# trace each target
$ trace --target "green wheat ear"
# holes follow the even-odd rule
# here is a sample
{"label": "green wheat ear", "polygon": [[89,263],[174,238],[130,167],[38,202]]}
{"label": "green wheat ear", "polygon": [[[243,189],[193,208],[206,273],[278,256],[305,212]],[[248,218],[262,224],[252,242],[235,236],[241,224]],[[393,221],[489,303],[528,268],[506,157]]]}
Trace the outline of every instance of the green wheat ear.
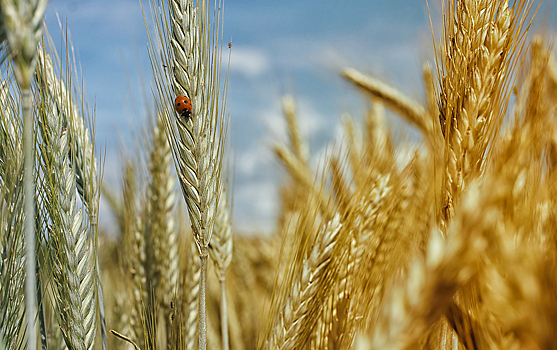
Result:
{"label": "green wheat ear", "polygon": [[[5,344],[17,349],[23,347],[24,333],[21,326],[24,322],[24,282],[25,278],[24,233],[23,219],[24,215],[24,188],[20,185],[23,181],[23,172],[24,160],[22,151],[24,146],[21,140],[22,124],[19,115],[19,102],[10,95],[10,85],[15,84],[15,77],[9,73],[1,82],[0,89],[0,180],[0,243],[0,302],[0,335]],[[19,91],[15,87],[13,91]]]}
{"label": "green wheat ear", "polygon": [[31,113],[31,95],[30,88],[37,58],[37,47],[42,33],[41,28],[43,15],[47,4],[47,0],[0,0],[0,43],[7,42],[9,50],[8,55],[12,57],[14,63],[15,73],[21,92],[21,97],[23,128],[23,141],[25,160],[24,164],[25,236],[25,259],[26,263],[25,300],[27,319],[27,345],[29,350],[36,350],[36,330],[34,319],[36,312],[35,244],[35,215],[34,211],[35,201],[34,175],[33,142],[33,121]]}
{"label": "green wheat ear", "polygon": [[58,320],[68,348],[92,350],[94,347],[97,325],[96,319],[98,286],[96,256],[96,231],[91,234],[91,228],[97,225],[91,221],[90,208],[98,206],[98,197],[92,196],[88,205],[84,196],[80,196],[86,205],[82,209],[78,204],[79,183],[89,182],[90,177],[84,178],[83,173],[90,175],[93,170],[83,167],[83,162],[78,161],[80,155],[94,161],[93,154],[82,154],[84,147],[92,147],[79,142],[84,140],[78,136],[87,132],[84,128],[76,127],[79,116],[73,100],[74,96],[72,92],[65,91],[65,82],[56,77],[50,56],[43,52],[39,54],[38,78],[42,102],[39,117],[40,143],[40,166],[46,180],[41,183],[42,200],[46,205],[49,238],[47,242],[56,290],[55,295],[55,306],[60,316]]}

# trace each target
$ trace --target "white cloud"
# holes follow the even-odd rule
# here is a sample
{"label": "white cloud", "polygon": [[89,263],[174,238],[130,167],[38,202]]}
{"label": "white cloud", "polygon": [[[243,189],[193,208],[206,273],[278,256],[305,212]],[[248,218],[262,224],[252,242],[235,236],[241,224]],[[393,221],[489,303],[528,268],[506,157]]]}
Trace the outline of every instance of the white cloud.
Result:
{"label": "white cloud", "polygon": [[248,150],[243,152],[237,156],[236,169],[239,176],[246,177],[250,177],[260,172],[260,168],[270,166],[272,162],[271,150],[264,145],[260,144],[255,147],[250,146]]}
{"label": "white cloud", "polygon": [[272,181],[265,181],[261,182],[256,182],[236,188],[234,196],[235,203],[234,208],[241,207],[241,212],[234,212],[234,226],[243,233],[251,233],[262,230],[268,233],[275,227],[276,215],[278,210],[277,191],[276,184]]}
{"label": "white cloud", "polygon": [[[239,47],[233,46],[230,59],[230,72],[237,72],[248,77],[253,77],[258,76],[265,72],[269,69],[269,59],[266,53],[255,48],[249,47]],[[228,59],[227,55],[223,55],[223,60]]]}

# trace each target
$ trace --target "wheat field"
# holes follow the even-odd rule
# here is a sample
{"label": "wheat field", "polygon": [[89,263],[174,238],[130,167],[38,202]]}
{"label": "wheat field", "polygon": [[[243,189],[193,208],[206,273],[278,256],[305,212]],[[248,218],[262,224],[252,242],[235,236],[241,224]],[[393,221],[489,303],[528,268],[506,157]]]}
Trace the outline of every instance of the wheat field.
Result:
{"label": "wheat field", "polygon": [[[0,350],[17,349],[173,349],[357,349],[555,349],[557,342],[557,181],[557,64],[552,41],[529,30],[541,3],[531,0],[444,0],[441,28],[433,28],[435,62],[424,62],[422,97],[410,97],[384,82],[349,66],[338,73],[368,100],[368,109],[360,117],[343,116],[344,138],[332,143],[317,169],[310,165],[311,151],[301,132],[295,95],[281,100],[289,139],[272,147],[276,159],[289,174],[280,191],[280,211],[275,230],[271,236],[249,236],[233,230],[234,162],[227,132],[229,121],[226,103],[229,57],[223,57],[223,3],[204,0],[153,0],[141,2],[148,34],[156,112],[150,117],[146,140],[122,163],[121,193],[103,184],[103,152],[95,143],[95,116],[84,95],[79,66],[68,38],[58,51],[41,21],[47,0],[0,0],[0,40],[3,44],[0,95]],[[385,111],[389,109],[421,133],[417,142],[395,142]],[[99,201],[102,195],[115,215],[119,234],[114,238],[99,231]],[[191,112],[178,114],[173,105],[177,95],[191,100]]]}

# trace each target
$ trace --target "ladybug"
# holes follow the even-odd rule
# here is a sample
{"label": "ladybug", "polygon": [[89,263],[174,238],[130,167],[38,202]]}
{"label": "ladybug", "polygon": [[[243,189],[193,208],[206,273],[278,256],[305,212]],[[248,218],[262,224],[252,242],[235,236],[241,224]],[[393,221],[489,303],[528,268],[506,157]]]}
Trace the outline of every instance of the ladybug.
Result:
{"label": "ladybug", "polygon": [[185,96],[183,95],[178,95],[175,100],[175,105],[174,105],[176,112],[180,115],[187,118],[191,117],[192,105],[191,100]]}

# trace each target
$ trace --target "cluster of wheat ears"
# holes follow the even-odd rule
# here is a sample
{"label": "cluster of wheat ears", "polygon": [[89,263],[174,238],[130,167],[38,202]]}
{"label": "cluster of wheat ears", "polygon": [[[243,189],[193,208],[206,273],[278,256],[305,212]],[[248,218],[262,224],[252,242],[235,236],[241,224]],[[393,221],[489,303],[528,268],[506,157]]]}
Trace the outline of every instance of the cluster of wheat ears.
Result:
{"label": "cluster of wheat ears", "polygon": [[[226,89],[228,77],[222,73],[222,3],[205,0],[151,0],[146,17],[156,108],[146,140],[124,163],[121,197],[101,185],[102,166],[95,140],[92,112],[86,101],[71,43],[57,52],[41,22],[47,0],[0,0],[0,37],[3,58],[0,82],[0,349],[196,349],[553,349],[557,343],[557,181],[557,65],[549,43],[527,33],[539,4],[529,0],[448,0],[443,3],[443,34],[434,40],[437,80],[431,65],[424,65],[424,104],[388,85],[349,67],[341,74],[372,100],[361,128],[351,116],[344,116],[344,141],[331,147],[318,170],[310,169],[310,151],[298,128],[295,98],[285,97],[282,103],[290,141],[273,149],[291,178],[281,191],[281,211],[274,235],[250,237],[232,233],[230,203],[233,196],[227,141]],[[421,131],[421,141],[411,144],[395,143],[385,122],[384,105]],[[114,210],[121,235],[114,239],[98,233],[100,192]],[[172,107],[177,94],[190,97],[193,107],[190,117],[179,116]],[[409,160],[400,162],[403,151]]]}

